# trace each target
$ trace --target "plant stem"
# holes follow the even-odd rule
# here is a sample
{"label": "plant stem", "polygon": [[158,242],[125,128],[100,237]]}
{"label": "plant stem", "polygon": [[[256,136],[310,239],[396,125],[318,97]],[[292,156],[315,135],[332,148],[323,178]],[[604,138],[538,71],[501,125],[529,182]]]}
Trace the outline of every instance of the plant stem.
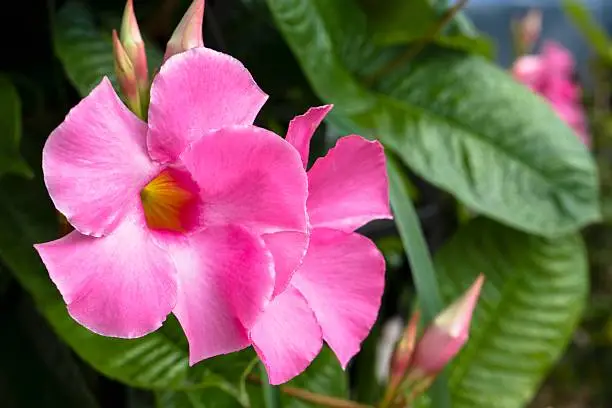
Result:
{"label": "plant stem", "polygon": [[434,40],[439,34],[453,19],[460,10],[467,4],[468,0],[459,0],[451,8],[447,9],[445,13],[433,24],[423,37],[422,37],[403,53],[375,72],[364,79],[366,83],[372,83],[379,78],[389,73],[398,67],[403,65],[421,52],[427,44]]}
{"label": "plant stem", "polygon": [[264,365],[260,362],[260,382],[262,389],[264,399],[265,407],[268,408],[281,408],[280,400],[280,396],[279,392],[278,387],[270,385],[268,377]]}
{"label": "plant stem", "polygon": [[[391,204],[394,214],[396,223],[409,263],[420,305],[422,311],[423,325],[429,324],[442,309],[443,305],[431,256],[420,226],[420,222],[415,208],[408,193],[404,179],[402,168],[393,156],[387,154]],[[450,407],[450,395],[448,387],[448,382],[443,371],[429,392],[432,398],[432,407],[437,408],[445,408]],[[397,390],[392,390],[390,395],[387,394],[382,406],[394,402]]]}
{"label": "plant stem", "polygon": [[[352,401],[315,393],[301,388],[286,385],[282,385],[277,387],[282,393],[302,400],[308,402],[332,408],[375,408],[370,405],[365,405]],[[263,379],[255,375],[248,375],[248,380],[254,383],[263,384]],[[267,377],[265,381],[267,382]]]}

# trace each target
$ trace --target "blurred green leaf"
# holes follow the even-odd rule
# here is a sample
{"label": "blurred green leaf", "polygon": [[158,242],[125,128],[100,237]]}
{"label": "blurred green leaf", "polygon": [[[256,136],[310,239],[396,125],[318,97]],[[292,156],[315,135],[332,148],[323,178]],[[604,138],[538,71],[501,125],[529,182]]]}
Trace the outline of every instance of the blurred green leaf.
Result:
{"label": "blurred green leaf", "polygon": [[531,400],[545,376],[563,352],[581,315],[588,291],[588,268],[585,248],[581,237],[577,234],[548,239],[531,236],[480,217],[463,227],[435,256],[435,265],[440,278],[443,297],[449,302],[462,294],[481,272],[487,276],[475,315],[469,342],[453,364],[450,377],[450,383],[454,408],[491,408],[522,408]]}
{"label": "blurred green leaf", "polygon": [[0,177],[5,173],[11,173],[30,178],[34,175],[19,153],[19,148],[21,136],[21,102],[16,89],[10,80],[5,76],[0,73]]}
{"label": "blurred green leaf", "polygon": [[[64,4],[55,17],[53,31],[53,40],[56,55],[62,63],[68,77],[79,92],[81,96],[85,96],[106,76],[110,79],[116,90],[119,89],[115,77],[112,41],[112,22],[117,30],[120,26],[120,16],[112,18],[107,16],[103,21],[98,22],[89,8],[82,2],[78,0],[69,0]],[[161,64],[162,56],[161,51],[151,43],[146,48],[148,61],[151,71]]]}
{"label": "blurred green leaf", "polygon": [[398,57],[398,49],[377,47],[368,38],[365,15],[351,0],[267,0],[277,24],[296,56],[314,89],[325,102],[335,104],[336,114],[330,121],[342,116],[343,127],[371,138],[378,138],[416,173],[433,184],[450,192],[472,209],[527,232],[550,236],[575,230],[600,218],[596,166],[589,152],[543,100],[515,81],[505,72],[480,57],[434,48],[425,51],[407,65],[376,77],[380,70]]}
{"label": "blurred green leaf", "polygon": [[574,0],[562,0],[563,9],[574,24],[601,58],[612,64],[612,43],[608,35],[601,25],[593,18],[585,5],[582,1]]}

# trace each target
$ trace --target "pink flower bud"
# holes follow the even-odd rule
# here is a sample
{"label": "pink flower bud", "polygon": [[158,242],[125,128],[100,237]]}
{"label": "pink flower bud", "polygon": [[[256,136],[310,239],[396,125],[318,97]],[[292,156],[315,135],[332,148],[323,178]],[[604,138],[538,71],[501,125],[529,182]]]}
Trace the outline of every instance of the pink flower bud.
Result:
{"label": "pink flower bud", "polygon": [[113,50],[116,74],[121,90],[125,97],[129,106],[136,114],[140,116],[141,110],[140,96],[134,67],[130,59],[117,34],[116,30],[113,30]]}
{"label": "pink flower bud", "polygon": [[540,36],[542,24],[542,14],[540,10],[535,9],[531,9],[522,19],[513,19],[511,22],[512,35],[515,52],[517,57],[530,53],[533,49]]}
{"label": "pink flower bud", "polygon": [[136,79],[138,83],[139,89],[144,90],[149,87],[147,60],[144,42],[140,33],[133,6],[133,0],[127,0],[123,16],[120,36],[121,42],[126,53],[134,67]]}
{"label": "pink flower bud", "polygon": [[200,47],[204,47],[202,31],[205,0],[194,0],[190,7],[185,14],[176,28],[172,36],[168,42],[164,57],[164,61],[174,55],[192,48]]}
{"label": "pink flower bud", "polygon": [[473,285],[457,300],[438,315],[432,324],[428,327],[416,346],[410,367],[409,378],[418,379],[433,378],[453,359],[467,341],[473,312],[484,281],[484,276],[480,275]]}
{"label": "pink flower bud", "polygon": [[413,314],[400,339],[397,345],[392,358],[390,370],[390,383],[393,384],[400,382],[407,370],[413,355],[416,341],[418,325],[420,317],[420,313],[417,309]]}
{"label": "pink flower bud", "polygon": [[531,9],[519,23],[519,38],[522,43],[527,51],[531,50],[537,41],[540,36],[542,24],[542,14],[540,10],[535,9]]}

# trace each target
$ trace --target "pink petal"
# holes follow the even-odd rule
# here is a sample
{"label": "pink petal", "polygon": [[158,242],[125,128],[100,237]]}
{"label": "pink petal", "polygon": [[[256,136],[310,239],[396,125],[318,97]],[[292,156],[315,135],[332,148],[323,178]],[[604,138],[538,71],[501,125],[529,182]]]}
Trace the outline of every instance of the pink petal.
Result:
{"label": "pink petal", "polygon": [[542,53],[546,66],[546,70],[549,75],[553,74],[565,76],[571,75],[575,64],[574,59],[570,51],[561,44],[554,41],[546,41],[542,47]]}
{"label": "pink petal", "polygon": [[97,87],[75,107],[69,113],[64,121],[50,135],[43,150],[43,167],[45,182],[55,206],[77,230],[86,235],[101,236],[110,233],[122,219],[130,203],[144,186],[159,171],[158,166],[149,159],[145,143],[145,138],[147,126],[126,108],[115,93],[109,80],[105,77]]}
{"label": "pink petal", "polygon": [[210,228],[189,237],[187,244],[173,246],[172,254],[177,265],[179,285],[177,302],[174,312],[182,326],[189,342],[190,351],[189,356],[192,365],[206,358],[239,350],[250,344],[247,333],[270,299],[274,284],[274,275],[272,258],[262,241],[241,227],[235,226],[223,226]]}
{"label": "pink petal", "polygon": [[515,61],[512,67],[512,74],[518,81],[524,84],[536,92],[540,92],[545,82],[546,70],[545,62],[544,58],[538,55],[527,55],[519,58]]}
{"label": "pink petal", "polygon": [[293,277],[292,283],[305,297],[323,330],[324,339],[335,353],[344,367],[359,350],[361,342],[365,339],[376,319],[384,287],[385,262],[383,256],[370,240],[356,233],[349,233],[328,229],[315,229],[312,234],[308,251],[301,267]]}
{"label": "pink petal", "polygon": [[68,307],[68,311],[75,320],[92,331],[105,336],[128,338],[140,337],[159,328],[174,306],[176,298],[176,277],[174,267],[166,252],[160,249],[145,226],[141,215],[132,209],[123,222],[109,235],[99,238],[83,235],[75,231],[60,239],[35,246]]}
{"label": "pink petal", "polygon": [[292,120],[290,122],[286,136],[286,140],[294,146],[300,154],[305,169],[308,165],[309,153],[309,147],[312,136],[329,111],[332,109],[333,105],[325,105],[323,106],[310,108],[305,114],[297,116]]}
{"label": "pink petal", "polygon": [[197,47],[171,57],[161,68],[152,85],[149,113],[149,125],[148,144],[151,157],[162,162],[174,161],[188,144],[196,140],[211,130],[230,125],[252,124],[256,116],[268,97],[257,85],[245,67],[234,58],[207,48]]}
{"label": "pink petal", "polygon": [[293,274],[300,265],[306,253],[309,238],[308,234],[288,231],[262,235],[268,249],[273,255],[275,267],[275,283],[274,296],[276,296],[286,288]]}
{"label": "pink petal", "polygon": [[292,146],[277,135],[264,129],[248,126],[234,126],[212,132],[191,145],[180,158],[199,186],[202,200],[202,225],[239,224],[251,229],[258,234],[286,231],[306,232],[307,226],[305,204],[307,193],[307,179],[298,154]]}
{"label": "pink petal", "polygon": [[270,383],[276,385],[288,381],[306,369],[319,352],[323,343],[321,329],[303,296],[294,287],[290,287],[274,299],[257,321],[250,333],[251,340],[256,351],[266,368]]}
{"label": "pink petal", "polygon": [[389,205],[388,185],[383,146],[378,141],[369,141],[359,136],[348,136],[339,139],[335,147],[330,150],[326,156],[317,160],[308,172],[309,194],[307,204],[310,221],[313,227],[326,227],[348,231],[352,231],[373,219],[392,218]]}

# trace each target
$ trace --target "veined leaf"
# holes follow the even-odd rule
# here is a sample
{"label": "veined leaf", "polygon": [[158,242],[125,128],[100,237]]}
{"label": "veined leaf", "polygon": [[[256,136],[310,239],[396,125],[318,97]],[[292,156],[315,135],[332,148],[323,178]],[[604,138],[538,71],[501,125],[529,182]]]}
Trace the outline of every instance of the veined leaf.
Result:
{"label": "veined leaf", "polygon": [[418,55],[411,63],[377,76],[377,72],[396,58],[401,49],[376,47],[367,36],[366,17],[351,0],[267,0],[278,26],[292,49],[314,89],[324,101],[334,103],[345,127],[370,138],[378,138],[393,151],[415,172],[433,184],[450,192],[471,209],[521,230],[546,236],[552,236],[573,231],[600,218],[596,165],[587,149],[542,99],[514,81],[509,75],[480,57],[444,50],[430,49]]}
{"label": "veined leaf", "polygon": [[562,354],[581,315],[588,291],[588,267],[584,243],[578,234],[548,239],[528,235],[480,217],[472,221],[460,230],[435,256],[436,270],[440,277],[443,296],[449,302],[465,291],[481,272],[487,276],[474,317],[470,339],[455,361],[450,372],[450,382],[454,408],[519,408],[527,405],[552,366]]}

